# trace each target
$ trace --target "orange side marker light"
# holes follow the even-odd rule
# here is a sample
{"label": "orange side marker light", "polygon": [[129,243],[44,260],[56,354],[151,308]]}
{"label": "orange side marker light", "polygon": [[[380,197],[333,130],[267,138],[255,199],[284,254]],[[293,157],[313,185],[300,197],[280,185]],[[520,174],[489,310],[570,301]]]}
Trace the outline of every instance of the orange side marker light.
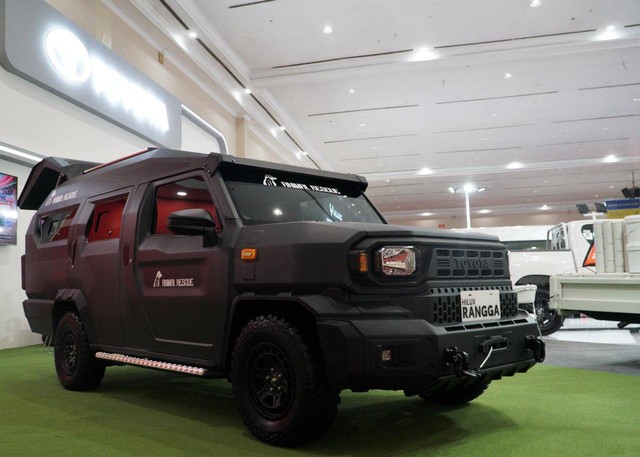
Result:
{"label": "orange side marker light", "polygon": [[257,249],[251,248],[246,248],[241,250],[241,259],[245,261],[256,261],[257,259]]}

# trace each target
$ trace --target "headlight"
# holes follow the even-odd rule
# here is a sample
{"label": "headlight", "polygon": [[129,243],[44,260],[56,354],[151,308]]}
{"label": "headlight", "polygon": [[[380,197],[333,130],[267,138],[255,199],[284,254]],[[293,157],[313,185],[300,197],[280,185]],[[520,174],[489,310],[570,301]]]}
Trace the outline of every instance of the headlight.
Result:
{"label": "headlight", "polygon": [[377,262],[379,269],[384,275],[391,276],[407,276],[413,274],[416,269],[416,264],[417,250],[412,246],[387,246],[377,251]]}

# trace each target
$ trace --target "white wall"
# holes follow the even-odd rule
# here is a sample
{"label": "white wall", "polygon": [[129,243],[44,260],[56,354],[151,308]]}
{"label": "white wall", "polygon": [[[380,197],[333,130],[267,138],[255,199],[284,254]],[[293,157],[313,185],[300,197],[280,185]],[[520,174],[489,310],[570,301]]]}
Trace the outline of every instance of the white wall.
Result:
{"label": "white wall", "polygon": [[[30,211],[18,211],[18,233],[16,246],[0,245],[0,349],[14,347],[18,347],[36,343],[41,341],[39,336],[32,333],[24,316],[22,301],[27,298],[21,287],[21,256],[24,252],[25,236],[26,229],[34,212]],[[18,177],[18,191],[22,189],[30,170],[30,168],[0,159],[0,173],[10,174]]]}
{"label": "white wall", "polygon": [[183,116],[182,119],[182,144],[181,148],[186,151],[207,153],[216,152],[220,152],[220,148],[215,138],[203,130],[193,122]]}
{"label": "white wall", "polygon": [[150,145],[147,141],[137,137],[49,92],[0,68],[0,141],[44,155],[104,162],[133,153]]}

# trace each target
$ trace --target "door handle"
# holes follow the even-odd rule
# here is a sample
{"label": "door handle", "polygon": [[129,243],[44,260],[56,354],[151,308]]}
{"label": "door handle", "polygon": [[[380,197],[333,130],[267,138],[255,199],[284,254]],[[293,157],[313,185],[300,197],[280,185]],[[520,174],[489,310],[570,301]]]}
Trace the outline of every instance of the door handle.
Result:
{"label": "door handle", "polygon": [[132,259],[130,257],[130,249],[128,244],[125,244],[123,248],[122,259],[123,265],[125,266],[129,264]]}
{"label": "door handle", "polygon": [[71,261],[71,265],[73,266],[75,258],[75,256],[77,241],[72,241],[74,242],[70,245],[68,254]]}

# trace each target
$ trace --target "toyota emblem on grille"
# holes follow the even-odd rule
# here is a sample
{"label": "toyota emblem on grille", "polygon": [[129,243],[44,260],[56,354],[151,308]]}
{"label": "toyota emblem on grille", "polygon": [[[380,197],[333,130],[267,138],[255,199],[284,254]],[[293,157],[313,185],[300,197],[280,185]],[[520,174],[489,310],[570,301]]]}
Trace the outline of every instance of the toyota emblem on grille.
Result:
{"label": "toyota emblem on grille", "polygon": [[478,269],[487,269],[490,268],[489,259],[474,258],[453,258],[454,268],[461,269],[471,269],[469,268]]}

